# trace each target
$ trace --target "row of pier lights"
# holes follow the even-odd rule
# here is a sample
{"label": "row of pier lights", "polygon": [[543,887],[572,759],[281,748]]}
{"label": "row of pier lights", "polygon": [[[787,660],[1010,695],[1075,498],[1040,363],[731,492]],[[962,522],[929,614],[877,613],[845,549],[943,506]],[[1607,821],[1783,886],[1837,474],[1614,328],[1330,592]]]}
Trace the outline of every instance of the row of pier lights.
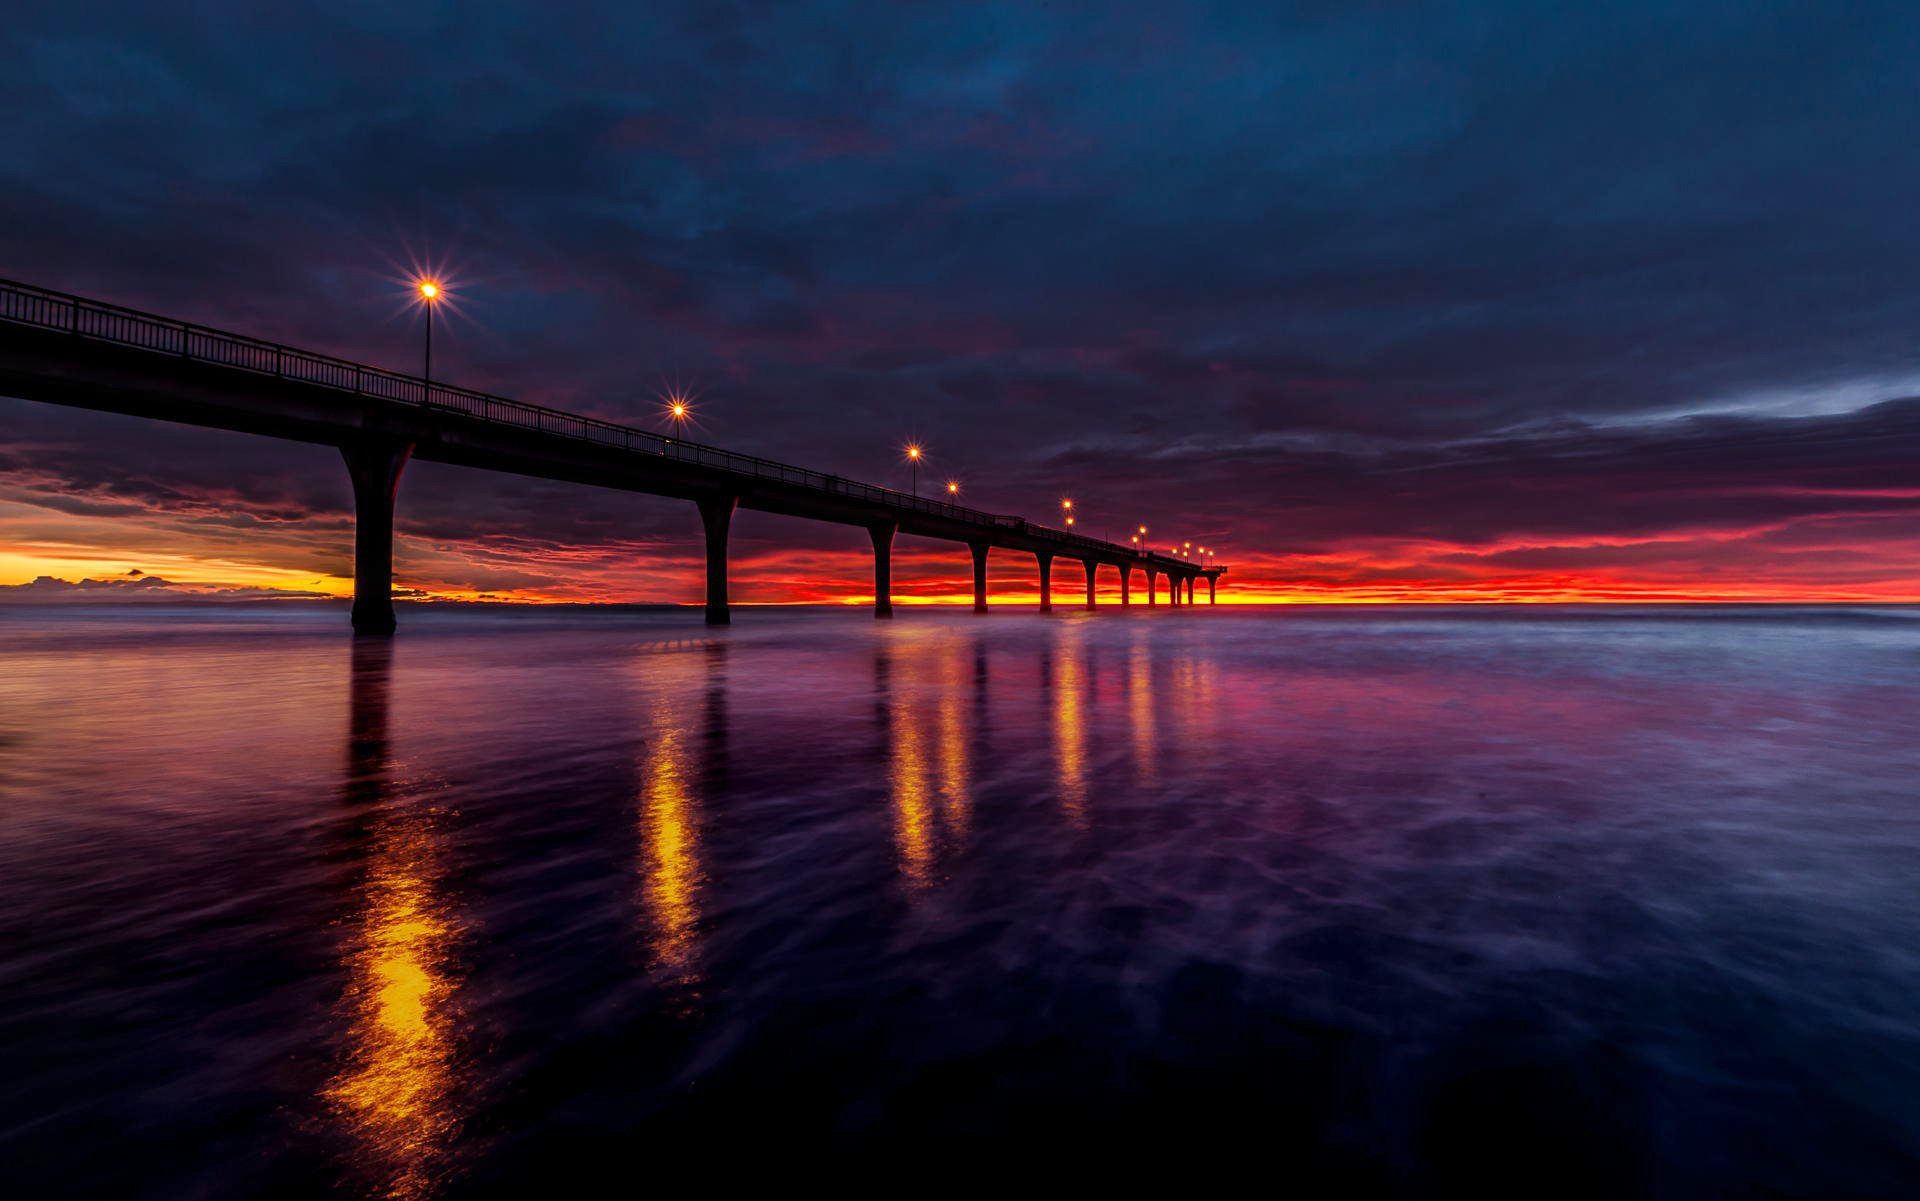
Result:
{"label": "row of pier lights", "polygon": [[[396,629],[392,601],[393,515],[399,480],[413,449],[411,443],[371,437],[342,447],[353,486],[356,513],[353,629],[362,634],[390,634]],[[1051,571],[1055,557],[1079,560],[1085,572],[1085,608],[1096,608],[1096,575],[1102,563],[1113,565],[1120,575],[1120,605],[1132,604],[1131,576],[1137,568],[1146,574],[1148,607],[1159,604],[1160,576],[1167,577],[1167,601],[1173,607],[1196,604],[1195,581],[1206,580],[1208,604],[1217,604],[1217,580],[1226,569],[1215,563],[1212,549],[1181,542],[1169,550],[1170,557],[1188,560],[1177,565],[1154,559],[1145,543],[1150,528],[1142,524],[1132,538],[1137,563],[1124,558],[1129,548],[1111,544],[1111,550],[1080,554],[1033,549],[1039,570],[1040,612],[1052,610]],[[739,504],[739,496],[722,494],[696,500],[704,528],[706,549],[705,621],[710,625],[729,625],[728,576],[728,543],[731,519]],[[868,526],[874,552],[874,617],[892,617],[890,549],[899,524],[890,520]],[[992,542],[966,539],[973,563],[973,612],[987,614],[987,564]]]}
{"label": "row of pier lights", "polygon": [[[705,620],[708,625],[730,624],[726,549],[730,520],[738,501],[729,499],[698,502],[706,534],[707,564]],[[1120,575],[1120,605],[1132,605],[1131,577],[1136,567],[1146,574],[1148,607],[1159,604],[1159,578],[1167,577],[1167,602],[1174,607],[1195,605],[1195,581],[1206,579],[1208,605],[1217,604],[1217,579],[1224,569],[1196,563],[1192,571],[1174,571],[1148,562],[1137,564],[1109,560]],[[874,617],[888,620],[894,615],[891,597],[891,544],[898,527],[891,524],[869,527],[874,553]],[[1032,550],[1039,568],[1040,612],[1052,612],[1051,571],[1055,557],[1078,558],[1085,572],[1085,609],[1095,610],[1097,573],[1101,560]],[[973,565],[973,613],[987,614],[987,565],[991,544],[983,541],[968,542]]]}
{"label": "row of pier lights", "polygon": [[[363,446],[343,447],[356,497],[355,589],[352,624],[361,633],[388,634],[395,628],[392,606],[392,517],[399,477],[410,456],[412,446],[375,440]],[[1175,570],[1153,565],[1148,526],[1142,523],[1130,537],[1148,584],[1148,607],[1158,605],[1159,576],[1167,576],[1169,606],[1193,605],[1195,580],[1206,579],[1209,604],[1217,604],[1217,579],[1223,570],[1215,565],[1213,549],[1183,541],[1168,547],[1169,556],[1193,561],[1190,570]],[[704,526],[707,558],[705,618],[708,625],[729,625],[727,546],[730,524],[740,499],[729,496],[697,501]],[[892,617],[890,574],[891,545],[897,524],[870,527],[875,559],[875,617]],[[437,278],[417,278],[414,288],[426,316],[423,377],[431,386],[433,314],[449,293]],[[990,542],[968,542],[973,557],[974,613],[988,613],[986,571]],[[1039,567],[1040,611],[1051,612],[1051,565],[1056,553],[1033,550]],[[678,392],[669,398],[665,418],[677,428],[692,419],[687,399]],[[918,469],[926,457],[924,447],[913,441],[905,446],[913,497],[918,497]],[[1086,609],[1096,608],[1096,574],[1100,559],[1083,557]],[[1120,605],[1131,605],[1131,576],[1136,564],[1110,560],[1120,574]],[[1061,498],[1063,523],[1071,529],[1078,522],[1072,498]],[[948,499],[958,499],[959,480],[946,481]]]}
{"label": "row of pier lights", "polygon": [[[1144,561],[1139,563],[1041,550],[1031,551],[1039,566],[1040,612],[1052,612],[1051,571],[1055,557],[1079,560],[1084,570],[1086,610],[1096,609],[1097,570],[1103,561],[1115,566],[1120,578],[1120,605],[1132,605],[1131,576],[1137,567],[1146,575],[1148,607],[1158,606],[1160,576],[1167,577],[1167,603],[1174,607],[1195,605],[1195,581],[1206,580],[1208,605],[1217,604],[1217,580],[1225,570],[1214,563],[1211,549],[1184,543],[1170,549],[1170,555],[1195,561],[1190,568],[1176,569],[1155,564],[1144,545],[1137,552]],[[704,526],[707,558],[705,620],[708,625],[729,625],[727,543],[731,518],[739,503],[736,497],[697,501]],[[888,620],[894,615],[891,594],[891,546],[899,526],[890,522],[868,527],[874,553],[874,617]],[[973,567],[973,613],[987,614],[987,563],[992,544],[986,541],[968,541]],[[1148,533],[1148,526],[1141,525],[1132,540],[1137,546]],[[1071,501],[1063,501],[1063,507],[1071,509]]]}

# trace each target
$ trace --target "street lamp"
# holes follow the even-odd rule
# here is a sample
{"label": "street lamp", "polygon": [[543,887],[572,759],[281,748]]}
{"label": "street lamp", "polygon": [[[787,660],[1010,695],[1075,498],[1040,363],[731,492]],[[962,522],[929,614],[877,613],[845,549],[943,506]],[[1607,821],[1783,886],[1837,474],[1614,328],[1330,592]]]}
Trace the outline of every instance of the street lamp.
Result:
{"label": "street lamp", "polygon": [[905,453],[910,465],[912,484],[912,493],[917,499],[917,468],[923,456],[923,448],[915,443],[910,443],[906,446]]}
{"label": "street lamp", "polygon": [[416,284],[416,291],[426,310],[425,357],[423,376],[427,390],[430,391],[431,377],[433,318],[435,309],[444,292],[442,285],[436,280],[431,278],[420,278]]}
{"label": "street lamp", "polygon": [[960,491],[960,486],[958,482],[950,479],[947,483],[947,491],[950,497],[957,497]]}

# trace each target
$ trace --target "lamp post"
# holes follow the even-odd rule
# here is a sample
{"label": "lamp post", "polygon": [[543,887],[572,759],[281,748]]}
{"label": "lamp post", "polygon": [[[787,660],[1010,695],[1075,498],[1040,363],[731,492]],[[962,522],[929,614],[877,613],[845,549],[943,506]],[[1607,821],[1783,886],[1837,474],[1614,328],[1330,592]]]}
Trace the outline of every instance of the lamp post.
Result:
{"label": "lamp post", "polygon": [[425,394],[430,395],[434,312],[443,290],[438,281],[430,278],[422,278],[417,283],[417,292],[426,309],[425,349],[423,377],[425,384]]}
{"label": "lamp post", "polygon": [[946,487],[948,495],[955,498],[959,494],[960,488],[958,481],[953,480],[949,480]]}
{"label": "lamp post", "polygon": [[1073,502],[1071,498],[1061,498],[1061,507],[1064,517],[1064,524],[1069,527],[1075,525],[1075,516],[1073,512]]}
{"label": "lamp post", "polygon": [[906,457],[910,463],[912,495],[917,498],[917,472],[918,466],[923,456],[923,449],[919,444],[909,443],[906,449]]}

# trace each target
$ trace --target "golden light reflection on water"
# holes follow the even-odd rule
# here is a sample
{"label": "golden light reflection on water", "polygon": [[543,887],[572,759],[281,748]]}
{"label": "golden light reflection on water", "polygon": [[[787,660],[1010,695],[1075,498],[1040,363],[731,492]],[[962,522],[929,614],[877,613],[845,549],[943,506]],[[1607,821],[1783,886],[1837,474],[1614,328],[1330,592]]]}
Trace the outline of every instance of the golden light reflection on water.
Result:
{"label": "golden light reflection on water", "polygon": [[1153,674],[1153,650],[1137,633],[1128,668],[1128,690],[1131,737],[1137,774],[1144,785],[1153,783],[1157,775],[1158,752],[1157,747]]}
{"label": "golden light reflection on water", "polygon": [[901,634],[876,653],[875,672],[885,720],[889,790],[898,863],[901,873],[916,890],[933,884],[940,856],[958,852],[966,843],[971,821],[973,720],[967,712],[965,692],[967,679],[978,674],[971,664],[965,642],[915,631]]}
{"label": "golden light reflection on water", "polygon": [[890,773],[897,849],[902,872],[918,887],[930,884],[934,850],[933,810],[930,802],[929,767],[919,722],[909,700],[897,699],[892,702]]}
{"label": "golden light reflection on water", "polygon": [[442,871],[430,814],[395,808],[386,794],[386,652],[355,647],[351,699],[348,798],[356,807],[370,804],[371,844],[356,948],[347,963],[348,1050],[344,1069],[325,1087],[324,1096],[361,1151],[356,1166],[383,1196],[405,1200],[429,1194],[461,1119],[455,1040],[457,976],[452,965],[457,929],[441,894]]}
{"label": "golden light reflection on water", "polygon": [[703,861],[703,787],[724,760],[727,644],[715,641],[691,647],[672,647],[637,661],[638,685],[650,699],[644,755],[640,767],[638,819],[640,894],[649,963],[683,990],[693,990],[701,980],[702,899],[708,879]]}
{"label": "golden light reflection on water", "polygon": [[939,718],[939,789],[942,815],[955,840],[964,844],[969,829],[972,785],[969,748],[970,726],[961,695],[969,672],[960,645],[947,647],[941,658]]}
{"label": "golden light reflection on water", "polygon": [[703,878],[699,860],[699,813],[690,785],[694,770],[690,747],[691,737],[683,716],[663,707],[656,715],[656,723],[644,766],[641,818],[643,897],[651,922],[650,951],[655,964],[689,982],[695,977],[700,917],[699,901]]}
{"label": "golden light reflection on water", "polygon": [[1088,820],[1087,745],[1086,722],[1087,689],[1077,631],[1063,631],[1058,642],[1054,677],[1052,682],[1055,752],[1060,796],[1069,819],[1077,826],[1085,826]]}

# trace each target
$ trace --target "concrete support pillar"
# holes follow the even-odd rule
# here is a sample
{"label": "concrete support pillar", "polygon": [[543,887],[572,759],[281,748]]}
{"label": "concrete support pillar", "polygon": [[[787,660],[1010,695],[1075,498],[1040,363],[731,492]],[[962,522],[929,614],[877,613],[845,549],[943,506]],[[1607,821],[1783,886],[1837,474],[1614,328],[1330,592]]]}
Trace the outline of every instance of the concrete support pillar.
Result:
{"label": "concrete support pillar", "polygon": [[1086,609],[1093,610],[1096,606],[1096,576],[1097,564],[1093,559],[1082,560],[1086,575]]}
{"label": "concrete support pillar", "polygon": [[890,619],[893,615],[890,592],[890,548],[898,524],[892,522],[868,527],[874,550],[875,598],[874,615],[876,619]]}
{"label": "concrete support pillar", "polygon": [[969,543],[972,556],[973,566],[974,600],[973,611],[977,614],[984,614],[988,612],[987,597],[987,560],[989,545],[983,542]]}
{"label": "concrete support pillar", "polygon": [[1185,603],[1189,605],[1193,604],[1194,600],[1194,589],[1195,581],[1193,577],[1188,577],[1185,582],[1186,592],[1185,599]]}
{"label": "concrete support pillar", "polygon": [[737,496],[707,498],[698,502],[706,537],[706,591],[705,622],[709,625],[730,625],[727,573],[727,546],[730,521],[738,502]]}
{"label": "concrete support pillar", "polygon": [[1148,593],[1148,603],[1149,607],[1157,606],[1157,573],[1150,568],[1145,571]]}
{"label": "concrete support pillar", "polygon": [[1121,587],[1121,603],[1123,607],[1130,607],[1130,578],[1133,567],[1129,564],[1123,564],[1119,567]]}
{"label": "concrete support pillar", "polygon": [[396,627],[392,598],[393,511],[399,477],[413,450],[411,442],[385,438],[370,438],[341,448],[351,477],[355,501],[354,597],[351,609],[351,625],[356,634],[389,635]]}
{"label": "concrete support pillar", "polygon": [[1039,571],[1040,593],[1040,612],[1051,612],[1050,587],[1050,575],[1053,555],[1035,551]]}
{"label": "concrete support pillar", "polygon": [[1178,607],[1180,603],[1180,578],[1169,571],[1167,578],[1168,586],[1168,598],[1170,607]]}
{"label": "concrete support pillar", "polygon": [[1209,605],[1217,604],[1216,589],[1217,577],[1208,576],[1209,594]]}

